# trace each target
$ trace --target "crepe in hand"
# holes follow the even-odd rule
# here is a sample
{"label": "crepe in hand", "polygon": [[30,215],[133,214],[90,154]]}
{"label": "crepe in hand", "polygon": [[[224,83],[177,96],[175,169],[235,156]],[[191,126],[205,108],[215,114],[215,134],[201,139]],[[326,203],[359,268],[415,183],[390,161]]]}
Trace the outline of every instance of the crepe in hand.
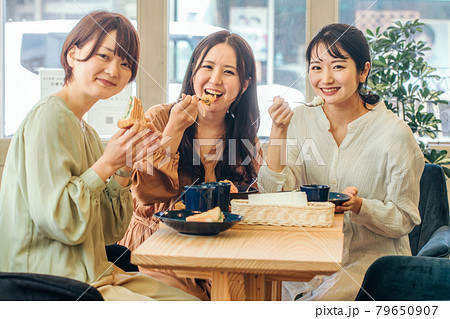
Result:
{"label": "crepe in hand", "polygon": [[122,117],[118,120],[117,125],[120,128],[129,129],[135,122],[140,120],[146,122],[145,116],[140,99],[139,99],[135,96],[131,96],[128,103],[126,112],[122,115]]}

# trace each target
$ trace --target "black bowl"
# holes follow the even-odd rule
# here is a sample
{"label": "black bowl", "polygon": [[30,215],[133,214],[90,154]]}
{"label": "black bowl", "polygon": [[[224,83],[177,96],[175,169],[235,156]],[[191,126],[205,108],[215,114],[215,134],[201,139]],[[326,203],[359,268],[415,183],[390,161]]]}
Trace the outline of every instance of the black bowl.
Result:
{"label": "black bowl", "polygon": [[198,235],[214,235],[226,230],[230,228],[235,224],[244,219],[243,216],[226,212],[223,212],[225,218],[223,222],[198,222],[186,221],[186,217],[196,214],[195,212],[184,210],[174,210],[170,211],[164,212],[159,212],[154,215],[159,218],[168,226],[183,234]]}
{"label": "black bowl", "polygon": [[239,185],[237,186],[236,186],[238,190],[238,193],[230,193],[230,200],[235,199],[248,199],[248,194],[251,194],[258,193],[258,189],[254,188],[255,187],[250,187],[250,188],[246,193],[246,189],[249,187],[244,185]]}
{"label": "black bowl", "polygon": [[329,199],[328,201],[333,203],[337,206],[340,205],[346,201],[350,200],[350,196],[342,193],[330,192],[329,195]]}
{"label": "black bowl", "polygon": [[317,201],[318,202],[327,202],[329,197],[330,187],[327,185],[309,184],[305,184],[307,185],[301,185],[300,187],[300,191],[305,192],[307,197],[307,200],[313,202]]}

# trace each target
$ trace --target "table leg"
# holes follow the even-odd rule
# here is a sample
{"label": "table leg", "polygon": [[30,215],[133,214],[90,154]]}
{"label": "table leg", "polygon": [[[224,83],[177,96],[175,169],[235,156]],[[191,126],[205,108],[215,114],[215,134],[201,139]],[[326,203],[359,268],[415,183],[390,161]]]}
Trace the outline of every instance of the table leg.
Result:
{"label": "table leg", "polygon": [[275,281],[267,280],[265,283],[266,287],[265,296],[265,300],[268,301],[281,301],[282,293],[282,282],[280,281]]}
{"label": "table leg", "polygon": [[246,274],[244,278],[245,278],[246,290],[247,297],[246,300],[257,301],[261,301],[265,300],[265,293],[266,295],[265,288],[265,276],[260,274],[257,275],[253,274]]}
{"label": "table leg", "polygon": [[214,272],[212,276],[211,301],[227,301],[232,300],[236,301],[253,300],[265,300],[265,276],[263,275],[245,274],[229,272]]}

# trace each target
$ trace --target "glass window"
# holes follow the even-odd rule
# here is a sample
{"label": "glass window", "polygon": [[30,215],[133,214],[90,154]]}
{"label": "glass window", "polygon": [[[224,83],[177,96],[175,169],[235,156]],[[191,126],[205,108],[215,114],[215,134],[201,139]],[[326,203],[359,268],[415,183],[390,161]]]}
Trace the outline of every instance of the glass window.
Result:
{"label": "glass window", "polygon": [[[441,90],[445,92],[441,97],[444,100],[450,101],[450,0],[379,0],[375,2],[370,0],[349,0],[339,2],[339,20],[344,23],[353,24],[364,32],[368,29],[373,30],[380,26],[382,30],[386,29],[394,21],[405,21],[418,19],[426,25],[417,40],[422,40],[427,42],[427,46],[432,47],[425,57],[429,65],[437,69],[435,74],[440,76],[440,80],[431,80],[431,88],[435,90]],[[442,121],[441,130],[438,134],[438,141],[447,143],[450,142],[450,105],[440,105],[438,106],[429,106],[428,112],[432,112]],[[431,142],[428,138],[424,138],[425,142],[427,140]]]}
{"label": "glass window", "polygon": [[170,22],[169,53],[169,101],[175,100],[180,93],[181,85],[189,58],[195,46],[203,37],[220,29],[227,29],[240,35],[247,40],[253,49],[257,65],[258,98],[261,115],[261,125],[258,135],[263,138],[269,136],[271,123],[267,110],[274,96],[279,95],[291,102],[304,101],[305,87],[305,68],[304,56],[305,50],[306,0],[231,0],[227,1],[205,0],[170,0],[169,5]]}
{"label": "glass window", "polygon": [[[25,116],[34,104],[43,96],[51,94],[59,89],[63,85],[64,75],[60,62],[60,52],[66,36],[82,16],[93,10],[107,10],[122,13],[134,22],[136,18],[136,0],[125,0],[121,1],[105,0],[92,1],[82,0],[75,1],[69,0],[26,0],[20,1],[6,0],[4,15],[4,55],[3,68],[4,89],[1,95],[3,99],[2,122],[2,137],[9,137],[13,135]],[[122,114],[128,98],[134,91],[134,85],[130,85],[126,90],[106,101],[99,101],[86,116],[86,120],[93,125],[102,137],[107,137],[117,131],[115,124]]]}

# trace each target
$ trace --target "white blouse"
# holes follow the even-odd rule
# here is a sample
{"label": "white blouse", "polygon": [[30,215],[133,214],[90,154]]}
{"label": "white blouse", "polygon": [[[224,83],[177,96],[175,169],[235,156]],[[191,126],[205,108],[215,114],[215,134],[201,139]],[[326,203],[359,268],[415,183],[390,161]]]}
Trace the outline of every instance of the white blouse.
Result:
{"label": "white blouse", "polygon": [[342,270],[332,275],[313,279],[310,283],[285,283],[285,299],[293,298],[299,293],[303,293],[303,300],[354,300],[362,282],[365,272],[372,262],[383,255],[411,255],[408,235],[416,225],[420,223],[420,217],[418,209],[420,180],[424,166],[424,158],[408,125],[385,107],[381,101],[372,110],[348,124],[347,133],[342,143],[338,146],[329,130],[330,124],[321,107],[296,107],[288,131],[287,167],[280,173],[275,173],[265,165],[260,168],[258,179],[259,191],[264,192],[289,191],[297,188],[303,184],[328,184],[332,192],[342,192],[346,187],[355,186],[359,190],[358,195],[363,201],[359,214],[355,214],[350,211],[345,212],[344,221],[344,244]]}

